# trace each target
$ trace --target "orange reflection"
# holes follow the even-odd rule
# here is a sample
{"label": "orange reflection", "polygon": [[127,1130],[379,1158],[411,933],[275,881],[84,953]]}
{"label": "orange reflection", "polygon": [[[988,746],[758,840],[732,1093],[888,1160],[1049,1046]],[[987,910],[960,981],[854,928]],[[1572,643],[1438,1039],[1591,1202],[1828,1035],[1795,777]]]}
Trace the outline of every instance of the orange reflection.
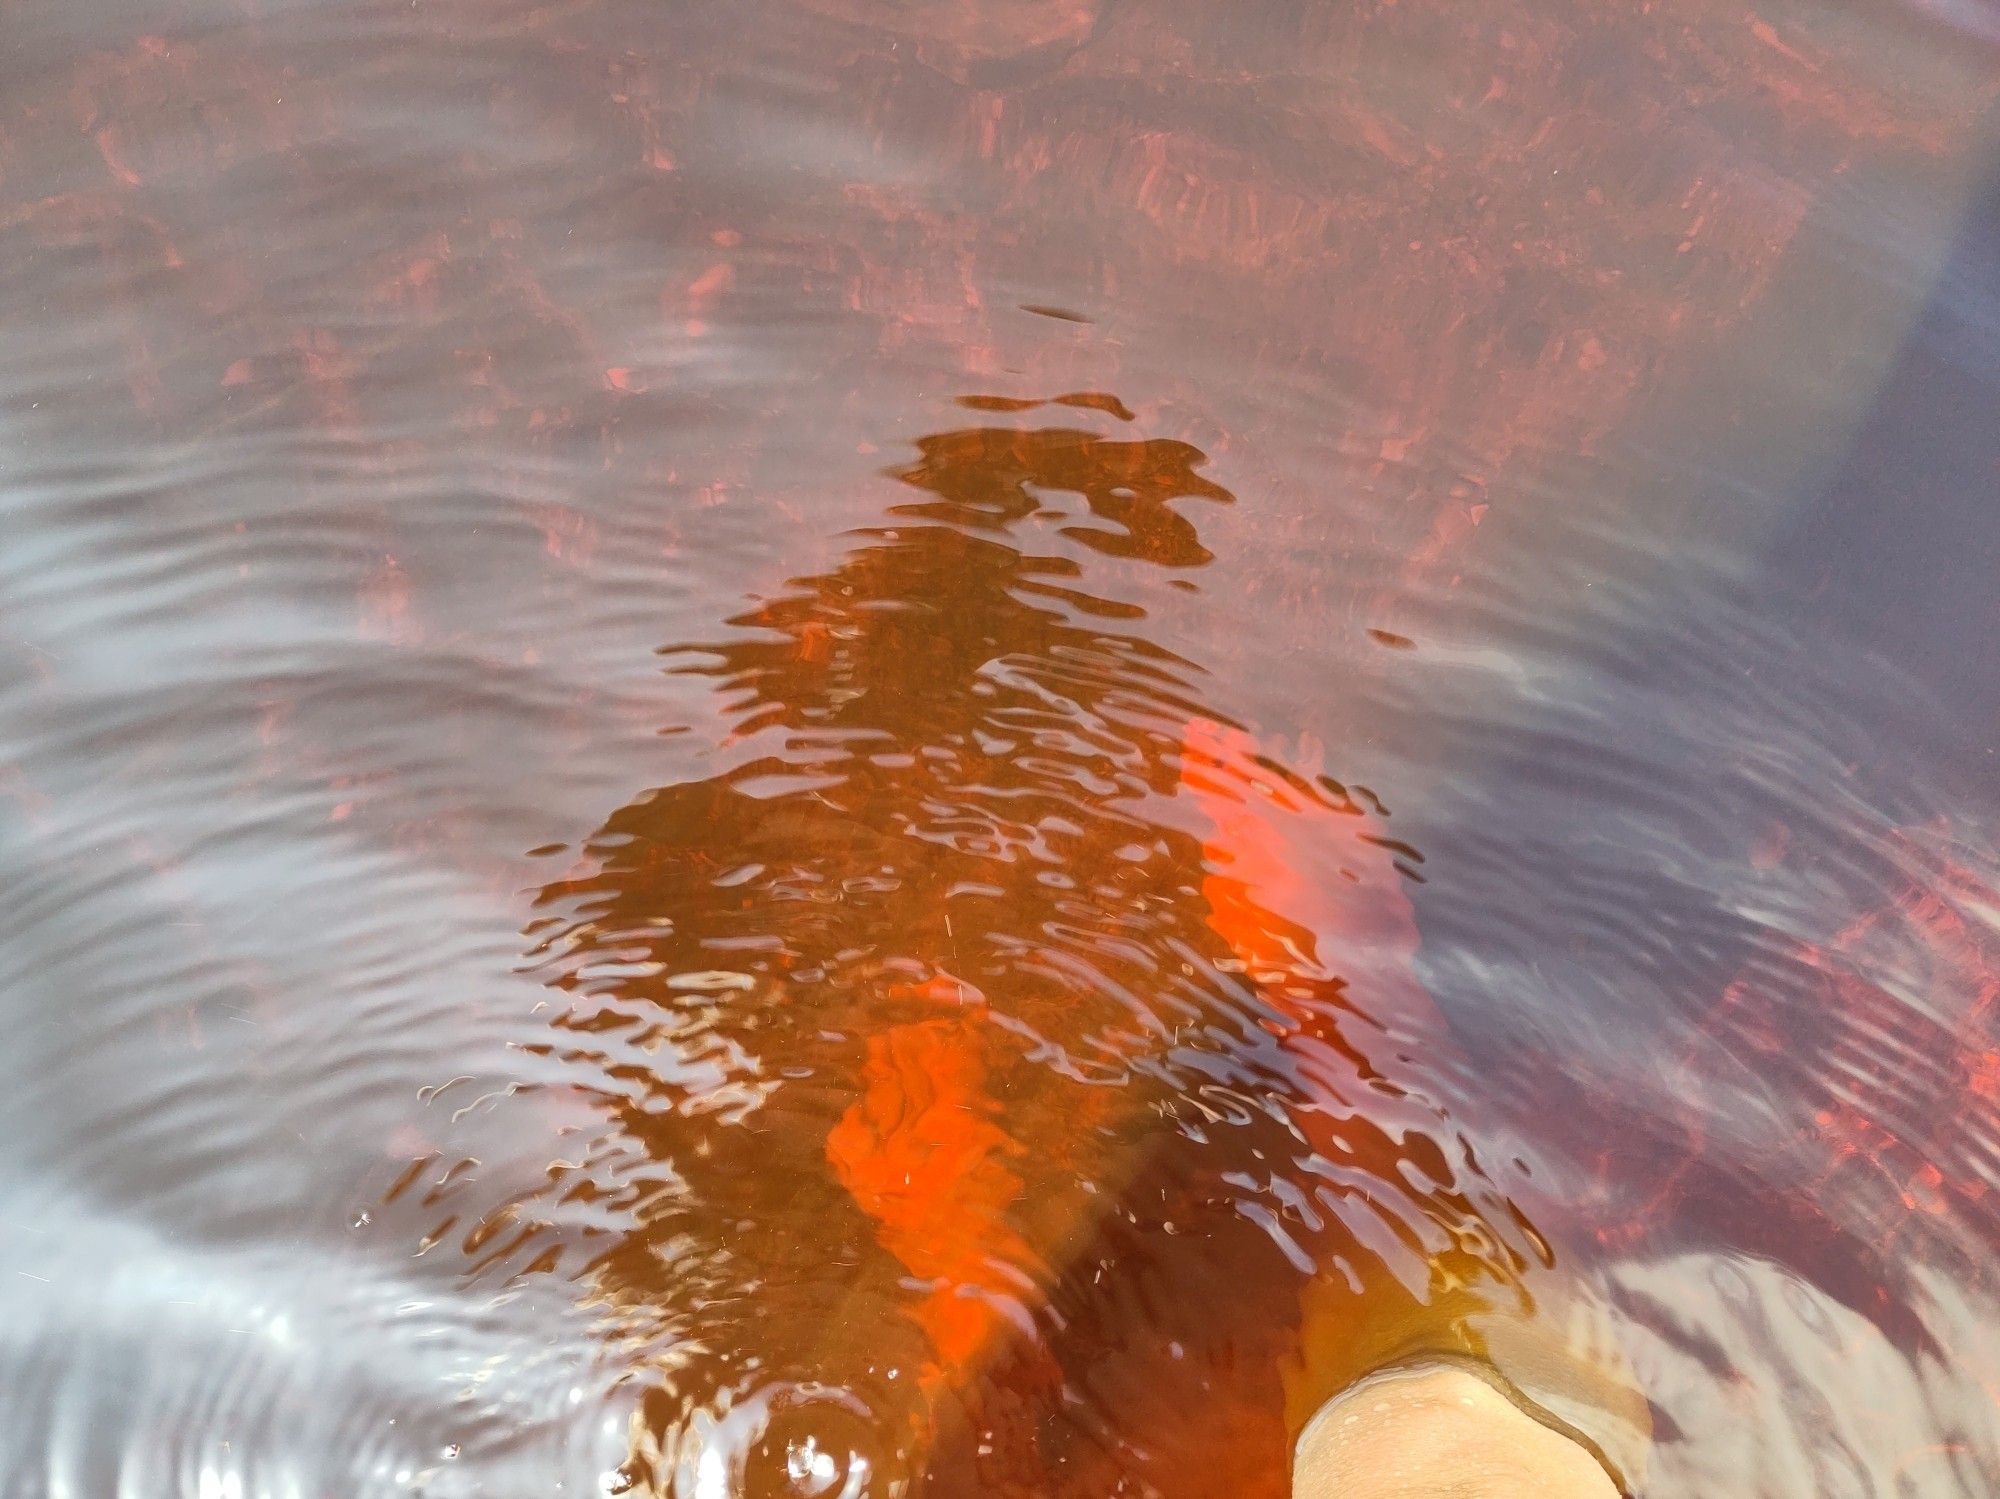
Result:
{"label": "orange reflection", "polygon": [[859,1097],[827,1136],[827,1155],[837,1177],[878,1226],[880,1241],[912,1273],[933,1284],[913,1314],[930,1338],[936,1357],[924,1377],[937,1384],[976,1366],[997,1336],[1004,1320],[986,1298],[1008,1295],[989,1267],[997,1262],[1025,1263],[1030,1253],[1008,1221],[1023,1184],[1006,1163],[1025,1149],[994,1123],[998,1103],[986,1092],[980,1025],[965,1020],[935,1020],[896,1026],[869,1040]]}

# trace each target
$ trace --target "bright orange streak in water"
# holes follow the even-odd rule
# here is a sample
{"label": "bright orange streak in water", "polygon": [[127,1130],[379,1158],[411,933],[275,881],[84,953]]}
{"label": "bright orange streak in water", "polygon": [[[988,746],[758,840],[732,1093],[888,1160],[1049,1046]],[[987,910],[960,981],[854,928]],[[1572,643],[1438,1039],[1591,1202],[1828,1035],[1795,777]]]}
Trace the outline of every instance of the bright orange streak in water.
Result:
{"label": "bright orange streak in water", "polygon": [[[827,1156],[838,1178],[877,1225],[881,1243],[914,1274],[936,1284],[912,1312],[936,1351],[923,1379],[936,1389],[963,1383],[988,1360],[1007,1319],[994,1303],[1008,1291],[993,1267],[1028,1262],[1030,1251],[1008,1221],[1023,1182],[1007,1163],[1026,1149],[995,1122],[1003,1107],[987,1091],[982,1018],[976,1014],[895,1026],[869,1040],[860,1096],[828,1135]],[[1435,1022],[1435,1010],[1408,968],[1418,945],[1415,917],[1388,849],[1368,841],[1378,824],[1357,806],[1347,817],[1254,770],[1262,755],[1249,733],[1197,718],[1185,730],[1180,787],[1215,829],[1202,844],[1207,921],[1245,968],[1273,989],[1273,1004],[1298,1030],[1328,1032],[1327,1016],[1295,998],[1298,979],[1327,980],[1316,953],[1363,945],[1385,950],[1401,971],[1396,1000],[1412,1019]],[[955,1008],[977,1000],[962,983],[944,974],[911,992]],[[1352,849],[1346,884],[1327,886],[1310,873],[1330,848]],[[1314,1112],[1307,1137],[1328,1153],[1338,1153],[1332,1112]]]}
{"label": "bright orange streak in water", "polygon": [[982,1294],[1002,1293],[1005,1287],[992,1284],[995,1262],[1022,1262],[1028,1251],[1006,1216],[1020,1194],[1022,1182],[1006,1163],[1024,1149],[994,1122],[1000,1107],[986,1091],[981,1026],[967,1019],[939,1019],[893,1027],[869,1040],[860,1096],[827,1137],[827,1156],[841,1182],[879,1226],[880,1241],[915,1275],[937,1283],[912,1312],[935,1348],[936,1361],[924,1374],[926,1381],[946,1385],[982,1360],[1004,1320]]}

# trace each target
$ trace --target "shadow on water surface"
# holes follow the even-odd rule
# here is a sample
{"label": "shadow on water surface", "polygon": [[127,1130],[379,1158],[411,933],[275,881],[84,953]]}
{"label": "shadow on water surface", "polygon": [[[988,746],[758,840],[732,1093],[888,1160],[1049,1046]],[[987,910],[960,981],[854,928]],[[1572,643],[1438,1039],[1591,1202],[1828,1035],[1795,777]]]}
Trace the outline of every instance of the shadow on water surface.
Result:
{"label": "shadow on water surface", "polygon": [[[1078,428],[978,426],[922,438],[883,523],[857,532],[840,562],[736,618],[725,641],[668,650],[672,670],[709,679],[728,702],[734,763],[719,775],[644,792],[611,816],[537,902],[532,969],[563,996],[542,1052],[603,1118],[589,1148],[465,1241],[490,1266],[578,1275],[650,1384],[632,1481],[675,1493],[709,1493],[721,1464],[745,1493],[1194,1493],[1284,1491],[1286,1404],[1330,1372],[1298,1370],[1300,1299],[1313,1281],[1347,1352],[1419,1335],[1464,1346],[1477,1283],[1512,1303],[1543,1244],[1484,1172],[1425,1081],[1439,1020],[1410,971],[1417,935],[1405,888],[1420,855],[1389,835],[1373,795],[1271,756],[1204,702],[1204,671],[1134,631],[1144,609],[1117,597],[1118,568],[1195,569],[1208,560],[1193,515],[1230,499],[1186,442],[1106,438]],[[1130,418],[1118,401],[1082,394],[1064,403]]]}

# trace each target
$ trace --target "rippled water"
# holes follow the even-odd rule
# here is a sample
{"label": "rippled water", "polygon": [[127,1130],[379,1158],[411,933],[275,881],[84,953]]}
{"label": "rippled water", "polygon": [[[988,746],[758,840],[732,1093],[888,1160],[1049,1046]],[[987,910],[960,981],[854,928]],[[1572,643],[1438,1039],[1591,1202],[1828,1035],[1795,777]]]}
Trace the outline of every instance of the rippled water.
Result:
{"label": "rippled water", "polygon": [[1991,149],[1996,27],[1981,5],[1133,5],[1114,0],[825,0],[703,8],[627,0],[204,0],[158,9],[92,2],[0,7],[0,510],[0,960],[10,1023],[0,1061],[0,1470],[22,1499],[528,1493],[1279,1495],[1293,1425],[1330,1387],[1398,1347],[1568,1338],[1647,1402],[1596,1434],[1643,1495],[1982,1495],[2000,1489],[1999,523],[2000,207]]}

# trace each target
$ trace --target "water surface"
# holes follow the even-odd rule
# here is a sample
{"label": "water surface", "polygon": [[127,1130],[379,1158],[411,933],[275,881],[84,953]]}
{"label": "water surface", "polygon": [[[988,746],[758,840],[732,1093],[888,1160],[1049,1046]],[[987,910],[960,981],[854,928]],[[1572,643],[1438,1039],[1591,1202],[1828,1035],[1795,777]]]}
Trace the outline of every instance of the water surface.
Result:
{"label": "water surface", "polygon": [[181,6],[14,4],[0,21],[0,515],[0,953],[10,1044],[0,1054],[0,1472],[23,1499],[513,1493],[1277,1495],[1299,1407],[1398,1339],[1477,1339],[1482,1317],[1562,1327],[1646,1391],[1644,1495],[1980,1495],[2000,1486],[2000,900],[1993,400],[2000,354],[1991,17],[1973,5],[1129,5],[1116,0],[750,4],[200,0]]}

